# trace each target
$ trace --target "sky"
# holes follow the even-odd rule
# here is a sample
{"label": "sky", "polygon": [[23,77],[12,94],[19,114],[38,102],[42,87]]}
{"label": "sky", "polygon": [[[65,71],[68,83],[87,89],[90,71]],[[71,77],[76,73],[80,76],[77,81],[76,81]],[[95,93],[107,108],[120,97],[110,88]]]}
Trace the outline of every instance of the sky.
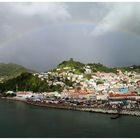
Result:
{"label": "sky", "polygon": [[0,2],[0,62],[9,63],[16,63],[37,71],[46,71],[50,69],[54,68],[60,63],[65,60],[72,58],[78,61],[85,63],[101,63],[107,66],[112,67],[135,65],[140,65],[140,3],[124,3],[92,2],[86,3],[88,2],[69,2],[59,3],[51,2],[47,3],[27,2],[28,3],[23,2],[17,3],[18,2],[8,3]]}

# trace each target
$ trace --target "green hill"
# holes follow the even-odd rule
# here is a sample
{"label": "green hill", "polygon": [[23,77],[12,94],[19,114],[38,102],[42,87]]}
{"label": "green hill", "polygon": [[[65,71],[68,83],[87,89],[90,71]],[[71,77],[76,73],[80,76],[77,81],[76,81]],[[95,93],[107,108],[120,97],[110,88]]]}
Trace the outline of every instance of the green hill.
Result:
{"label": "green hill", "polygon": [[68,67],[76,69],[77,72],[78,70],[78,73],[83,73],[84,69],[84,68],[86,65],[90,66],[90,67],[93,73],[94,72],[98,72],[96,71],[103,72],[107,72],[105,73],[111,72],[116,73],[117,69],[119,69],[123,71],[123,72],[126,71],[134,71],[140,73],[140,66],[135,65],[131,66],[123,67],[117,67],[111,68],[104,65],[100,63],[90,63],[84,64],[80,62],[76,61],[71,58],[70,60],[66,61],[64,61],[57,66],[57,68],[63,68]]}
{"label": "green hill", "polygon": [[102,64],[98,63],[92,63],[84,64],[80,62],[76,61],[71,58],[70,60],[66,61],[64,61],[57,66],[57,68],[61,68],[68,67],[76,69],[76,71],[83,73],[84,71],[84,67],[87,65],[91,67],[92,72],[98,72],[96,71],[105,72],[114,72],[115,73],[116,72],[116,68],[111,68],[107,67]]}
{"label": "green hill", "polygon": [[18,90],[16,91],[26,91],[41,92],[46,92],[61,91],[62,89],[60,85],[51,85],[49,86],[47,82],[43,80],[43,81],[39,78],[36,76],[35,76],[31,73],[26,72],[24,73],[23,73],[15,78],[7,80],[6,82],[2,83],[0,83],[0,92],[2,93],[10,90],[14,91]]}
{"label": "green hill", "polygon": [[105,73],[111,72],[116,73],[116,70],[118,69],[114,68],[110,68],[106,66],[102,65],[104,64],[96,63],[90,63],[86,65],[90,66],[93,72],[98,72],[96,71],[103,72],[107,72]]}
{"label": "green hill", "polygon": [[86,65],[82,63],[74,60],[71,58],[69,59],[71,60],[65,61],[64,61],[57,66],[59,68],[61,68],[68,67],[77,69],[82,68]]}
{"label": "green hill", "polygon": [[10,63],[6,64],[4,63],[0,63],[0,82],[3,81],[16,77],[22,73],[25,72],[30,71],[28,70],[22,66],[16,64]]}
{"label": "green hill", "polygon": [[[62,88],[59,84],[57,85],[49,84],[45,81],[47,80],[42,80],[36,76],[33,75],[30,71],[23,67],[19,65],[15,64],[5,64],[1,63],[0,66],[0,78],[5,78],[5,79],[2,84],[2,82],[0,82],[0,92],[11,90],[16,91],[14,90],[24,91],[43,92],[62,91],[63,86]],[[118,69],[121,69],[123,72],[127,70],[128,71],[135,71],[140,72],[140,66],[126,67],[114,68],[110,68],[99,63],[94,63],[84,64],[80,62],[76,61],[71,58],[70,60],[66,61],[64,61],[58,65],[56,69],[52,70],[57,73],[57,69],[59,68],[58,73],[62,71],[65,71],[72,72],[75,74],[82,74],[88,78],[86,79],[90,79],[91,75],[98,71],[103,72],[112,72],[116,73],[117,68]],[[89,74],[86,74],[85,71],[85,66],[90,66],[90,69],[93,71]],[[62,80],[66,85],[70,85],[71,83],[71,81],[65,80],[64,79]],[[53,75],[51,75],[52,79],[50,79],[50,81],[54,81],[54,79],[61,79],[60,77],[56,77]],[[66,68],[67,66],[68,68],[68,69]]]}
{"label": "green hill", "polygon": [[122,67],[118,69],[122,70],[124,73],[124,71],[128,71],[129,72],[134,71],[138,73],[140,73],[140,66],[138,65],[134,65],[127,67]]}

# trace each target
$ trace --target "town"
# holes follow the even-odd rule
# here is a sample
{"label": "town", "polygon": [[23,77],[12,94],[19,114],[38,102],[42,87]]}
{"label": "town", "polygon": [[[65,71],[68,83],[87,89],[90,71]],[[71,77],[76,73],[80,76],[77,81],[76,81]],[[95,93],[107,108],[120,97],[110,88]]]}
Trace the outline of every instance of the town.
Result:
{"label": "town", "polygon": [[71,67],[66,66],[64,67],[60,67],[54,70],[46,72],[36,73],[32,73],[33,76],[38,77],[42,81],[48,82],[48,85],[54,85],[58,87],[58,90],[51,92],[38,92],[38,93],[31,91],[8,91],[4,94],[6,98],[11,98],[15,100],[19,100],[34,104],[50,106],[54,107],[69,108],[67,107],[76,108],[81,108],[79,109],[85,108],[89,111],[96,109],[115,110],[119,108],[123,109],[121,110],[126,110],[130,112],[132,111],[136,111],[135,115],[140,115],[139,111],[140,109],[140,74],[134,71],[128,72],[129,71],[122,72],[121,70],[117,69],[116,73],[110,72],[100,72],[98,71],[93,73],[92,69],[91,69],[90,65],[85,65],[83,68],[83,72],[79,72],[75,69]]}

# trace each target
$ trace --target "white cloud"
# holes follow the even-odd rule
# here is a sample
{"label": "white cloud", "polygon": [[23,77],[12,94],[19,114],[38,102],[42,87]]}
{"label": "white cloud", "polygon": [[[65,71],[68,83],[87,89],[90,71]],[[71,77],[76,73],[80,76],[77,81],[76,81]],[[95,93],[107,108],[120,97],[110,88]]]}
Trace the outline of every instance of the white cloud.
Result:
{"label": "white cloud", "polygon": [[21,16],[39,16],[45,18],[47,18],[49,20],[55,20],[53,21],[59,20],[63,20],[67,19],[71,17],[67,10],[67,8],[66,4],[62,3],[16,3],[15,5],[11,6],[12,10],[18,13],[23,15]]}
{"label": "white cloud", "polygon": [[112,10],[103,18],[98,22],[96,26],[91,33],[93,35],[101,35],[110,31],[117,31],[126,32],[131,34],[135,34],[139,35],[140,33],[140,29],[139,31],[140,24],[137,23],[140,23],[140,8],[140,4],[134,3],[115,3],[113,6]]}
{"label": "white cloud", "polygon": [[0,39],[0,48],[6,46],[6,44],[9,44],[9,42],[13,41],[18,38],[20,38],[32,31],[39,29],[42,27],[47,26],[52,24],[63,23],[69,19],[71,18],[71,16],[68,11],[67,9],[67,5],[64,3],[1,3],[0,6],[0,32],[1,30]]}

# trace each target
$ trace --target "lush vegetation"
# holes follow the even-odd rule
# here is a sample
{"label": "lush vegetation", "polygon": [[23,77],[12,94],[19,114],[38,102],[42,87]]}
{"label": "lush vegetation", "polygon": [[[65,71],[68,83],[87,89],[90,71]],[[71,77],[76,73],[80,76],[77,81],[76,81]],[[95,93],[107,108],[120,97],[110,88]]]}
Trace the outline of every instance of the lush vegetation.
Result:
{"label": "lush vegetation", "polygon": [[91,67],[92,71],[95,72],[99,71],[102,72],[107,72],[105,73],[111,72],[116,73],[116,68],[111,68],[107,67],[102,64],[98,63],[88,63],[90,64],[86,64]]}
{"label": "lush vegetation", "polygon": [[99,79],[96,83],[97,85],[102,84],[105,82]]}
{"label": "lush vegetation", "polygon": [[127,67],[122,67],[118,69],[122,70],[122,72],[129,71],[134,71],[140,73],[140,66],[135,65]]}
{"label": "lush vegetation", "polygon": [[58,65],[58,68],[71,67],[69,68],[80,69],[84,67],[86,65],[82,63],[77,61],[74,61],[73,58],[69,58],[71,59],[67,61],[64,61]]}
{"label": "lush vegetation", "polygon": [[67,67],[75,69],[74,74],[80,74],[84,72],[84,67],[87,65],[91,67],[93,73],[94,72],[98,72],[96,71],[105,72],[112,72],[116,73],[116,68],[109,68],[99,63],[96,64],[96,63],[83,64],[83,63],[76,61],[71,58],[70,60],[66,61],[64,61],[58,65],[58,68],[63,68]]}
{"label": "lush vegetation", "polygon": [[46,81],[43,81],[36,76],[34,76],[30,73],[22,73],[21,75],[15,78],[11,79],[10,79],[4,83],[1,83],[0,85],[0,89],[1,91],[0,92],[3,92],[11,90],[14,91],[18,90],[19,91],[27,91],[40,92],[44,92],[61,91],[61,86],[59,85],[53,85],[49,86]]}
{"label": "lush vegetation", "polygon": [[[19,65],[13,64],[6,64],[0,63],[0,78],[4,78],[6,79],[2,82],[4,83],[0,83],[0,92],[4,92],[10,90],[17,91],[15,90],[22,91],[26,91],[41,92],[45,92],[62,91],[64,87],[58,84],[54,85],[53,86],[53,81],[60,81],[60,77],[58,75],[58,77],[51,75],[49,75],[48,80],[51,81],[52,81],[52,84],[48,84],[45,80],[42,80],[36,76],[34,76],[30,73],[29,73],[27,69]],[[80,62],[76,61],[75,61],[71,58],[70,60],[66,61],[64,61],[60,64],[59,64],[57,68],[61,69],[60,73],[67,70],[76,74],[83,74],[85,78],[90,79],[94,73],[98,71],[101,72],[111,72],[116,73],[117,69],[120,69],[122,72],[127,71],[133,71],[140,72],[140,66],[134,66],[136,65],[129,67],[113,68],[109,68],[99,63],[94,63],[84,64]],[[65,78],[61,81],[65,83],[65,86],[71,87],[75,83],[71,81],[73,80],[68,80],[66,76]],[[89,65],[92,71],[90,72],[92,73],[84,73],[85,71],[85,66]],[[97,84],[101,84],[104,82],[98,79]],[[52,71],[56,72],[57,70],[55,69]],[[63,69],[67,67],[69,69]]]}
{"label": "lush vegetation", "polygon": [[111,72],[115,73],[117,72],[117,68],[118,69],[122,70],[122,72],[127,71],[132,71],[139,72],[140,74],[140,66],[133,65],[133,66],[124,67],[120,67],[116,68],[118,67],[112,68],[108,67],[100,63],[92,63],[84,64],[80,62],[76,61],[71,58],[70,60],[66,61],[64,61],[58,65],[58,68],[63,68],[67,67],[76,69],[75,70],[74,73],[76,74],[80,74],[84,72],[84,68],[86,65],[90,66],[91,69],[93,73],[98,71],[100,72],[104,72],[108,73]]}
{"label": "lush vegetation", "polygon": [[69,80],[66,78],[64,82],[66,86],[72,87],[74,83],[75,82],[73,82],[70,80]]}
{"label": "lush vegetation", "polygon": [[22,66],[16,64],[10,63],[8,64],[0,63],[0,79],[2,79],[6,80],[19,76],[21,73],[29,71],[27,69]]}

